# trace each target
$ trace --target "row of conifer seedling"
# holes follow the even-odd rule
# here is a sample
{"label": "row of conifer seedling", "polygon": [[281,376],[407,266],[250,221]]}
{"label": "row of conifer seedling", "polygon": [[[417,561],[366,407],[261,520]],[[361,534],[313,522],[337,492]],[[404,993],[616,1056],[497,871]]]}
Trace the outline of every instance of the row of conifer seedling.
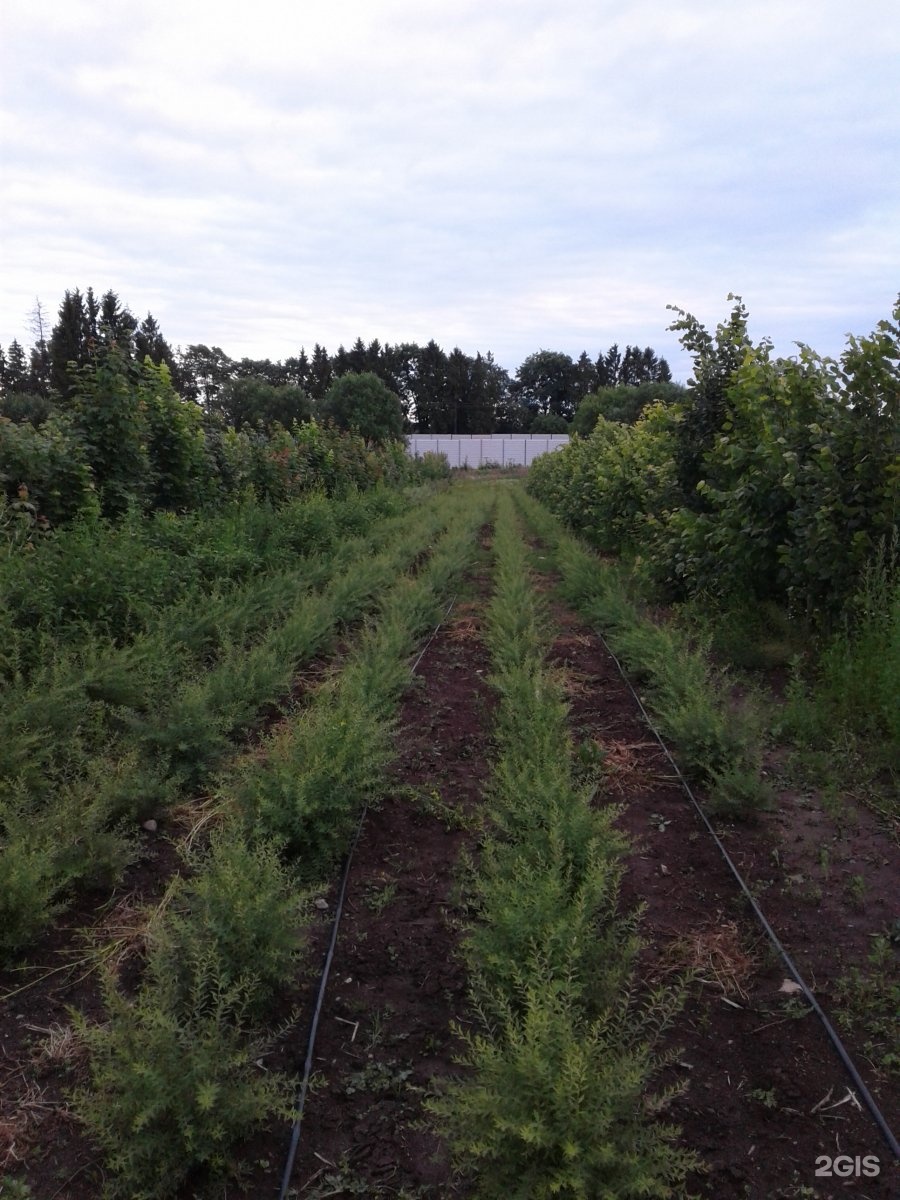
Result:
{"label": "row of conifer seedling", "polygon": [[[358,567],[383,588],[374,618],[349,638],[338,666],[311,690],[306,702],[220,775],[202,835],[183,853],[184,865],[148,925],[138,986],[125,990],[111,972],[104,981],[105,1020],[97,1025],[76,1017],[79,1032],[89,1051],[89,1081],[73,1095],[73,1107],[103,1153],[108,1195],[140,1200],[173,1196],[200,1169],[213,1173],[232,1169],[235,1146],[262,1124],[290,1117],[295,1080],[259,1066],[271,1044],[271,1026],[299,994],[298,981],[309,974],[305,949],[315,910],[310,899],[335,868],[365,802],[381,795],[391,754],[397,703],[410,678],[410,655],[439,614],[446,597],[472,557],[485,514],[483,497],[442,497],[440,522],[430,507],[411,521],[403,545]],[[350,570],[319,597],[303,599],[292,622],[318,628],[323,597],[353,589]],[[415,574],[399,574],[418,557]]]}
{"label": "row of conifer seedling", "polygon": [[265,706],[275,704],[290,691],[296,672],[313,658],[330,652],[343,628],[372,611],[379,597],[445,525],[441,495],[401,513],[403,498],[387,491],[335,501],[314,497],[279,515],[312,553],[278,556],[279,567],[234,583],[225,577],[209,581],[213,593],[201,602],[195,594],[157,612],[148,627],[120,646],[98,633],[83,635],[81,644],[61,645],[41,670],[6,687],[0,717],[0,959],[25,951],[81,890],[111,891],[139,850],[133,831],[208,786]]}
{"label": "row of conifer seedling", "polygon": [[615,825],[616,807],[596,803],[590,782],[581,783],[575,769],[561,674],[546,664],[553,631],[529,574],[527,550],[509,496],[502,496],[495,531],[496,576],[486,629],[499,705],[495,730],[497,750],[487,796],[488,832],[476,861],[467,867],[466,892],[471,898],[472,922],[463,944],[477,1026],[464,1031],[463,1071],[430,1104],[479,1200],[541,1200],[552,1197],[666,1197],[676,1193],[696,1161],[676,1144],[677,1131],[660,1116],[672,1093],[653,1089],[670,1056],[660,1051],[660,1035],[681,1002],[675,988],[638,994],[635,979],[639,913],[624,914],[618,901],[627,841]]}

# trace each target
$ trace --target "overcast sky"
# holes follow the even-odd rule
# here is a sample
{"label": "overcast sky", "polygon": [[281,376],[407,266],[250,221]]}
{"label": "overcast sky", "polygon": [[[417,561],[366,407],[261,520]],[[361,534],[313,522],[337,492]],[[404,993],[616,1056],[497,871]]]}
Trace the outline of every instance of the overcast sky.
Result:
{"label": "overcast sky", "polygon": [[216,343],[232,356],[284,358],[302,345],[436,339],[445,349],[490,350],[511,371],[534,349],[597,353],[614,342],[653,345],[685,379],[690,368],[668,326],[667,302],[691,310],[710,326],[726,317],[729,291],[745,297],[754,337],[771,336],[784,355],[800,340],[824,354],[839,354],[847,332],[866,333],[889,314],[900,287],[900,3],[896,0],[590,0],[215,0],[1,0],[0,13],[2,99],[0,207],[0,343],[32,341],[27,317],[37,295],[54,318],[65,288],[115,289],[139,318],[151,309],[171,344]]}

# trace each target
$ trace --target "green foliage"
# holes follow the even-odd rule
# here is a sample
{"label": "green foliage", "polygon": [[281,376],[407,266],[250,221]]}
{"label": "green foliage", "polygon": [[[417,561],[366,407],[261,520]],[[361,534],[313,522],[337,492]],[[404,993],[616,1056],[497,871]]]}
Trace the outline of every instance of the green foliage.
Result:
{"label": "green foliage", "polygon": [[401,437],[403,432],[403,412],[400,398],[386,386],[378,376],[370,372],[344,374],[334,381],[320,403],[319,409],[323,416],[332,420],[341,428],[358,432],[364,439],[377,443],[382,443]]}
{"label": "green foliage", "polygon": [[742,763],[739,759],[723,769],[712,772],[709,787],[708,811],[712,813],[730,819],[746,820],[762,810],[772,807],[775,793],[771,786],[760,776],[759,763]]}
{"label": "green foliage", "polygon": [[0,483],[8,499],[14,500],[23,484],[26,488],[38,514],[54,525],[97,510],[92,473],[85,446],[71,417],[63,413],[55,413],[37,429],[29,424],[15,424],[4,416],[0,417]]}
{"label": "green foliage", "polygon": [[[363,803],[382,794],[391,753],[394,705],[409,678],[405,658],[436,614],[436,600],[459,574],[471,553],[473,531],[467,520],[457,517],[456,525],[442,538],[429,562],[415,580],[399,579],[382,600],[380,621],[365,632],[338,679],[324,684],[299,716],[266,740],[264,757],[244,763],[232,790],[249,832],[259,830],[280,840],[308,879],[322,874],[342,851]],[[370,597],[387,585],[399,563],[386,564],[381,580],[373,570],[376,563],[359,565],[357,583]],[[406,550],[407,561],[421,545],[421,536]],[[348,593],[348,616],[360,601]]]}
{"label": "green foliage", "polygon": [[798,658],[787,692],[785,707],[779,715],[779,729],[802,748],[826,748],[841,745],[840,757],[846,757],[847,742],[862,737],[867,745],[866,758],[879,766],[896,772],[900,767],[900,582],[898,578],[897,539],[883,545],[868,566],[862,584],[848,609],[843,627],[829,639],[812,671]]}
{"label": "green foliage", "polygon": [[892,934],[882,933],[874,936],[865,969],[852,968],[836,982],[835,995],[839,1019],[844,1028],[863,1036],[866,1055],[891,1077],[900,1078],[900,1045],[897,1038],[897,1014],[900,1009],[900,962],[897,950],[897,930]]}
{"label": "green foliage", "polygon": [[188,1004],[179,1003],[164,984],[143,989],[132,1002],[122,997],[110,980],[105,987],[106,1023],[92,1026],[76,1013],[72,1017],[91,1055],[91,1085],[72,1094],[72,1107],[102,1150],[112,1176],[106,1194],[131,1200],[163,1200],[174,1195],[200,1166],[219,1174],[230,1169],[229,1153],[234,1145],[272,1117],[287,1119],[290,1109],[290,1082],[282,1076],[261,1070],[255,1063],[268,1047],[247,1031],[248,985],[230,985],[222,979],[213,954],[197,966]]}
{"label": "green foliage", "polygon": [[728,320],[710,334],[691,316],[680,311],[674,326],[694,358],[694,381],[682,401],[649,423],[647,412],[632,428],[613,433],[599,421],[589,443],[578,442],[535,463],[528,487],[570,524],[606,550],[630,548],[645,556],[672,594],[754,598],[788,603],[793,611],[825,625],[833,621],[855,592],[869,561],[896,524],[900,476],[900,307],[867,338],[851,338],[839,362],[820,358],[804,346],[796,359],[772,359],[768,341],[754,347],[747,335],[747,311],[738,299]]}
{"label": "green foliage", "polygon": [[673,1147],[677,1131],[647,1117],[670,1098],[648,1096],[647,1088],[662,1063],[652,1049],[681,999],[674,990],[647,997],[644,1009],[637,1005],[630,986],[637,952],[636,917],[618,914],[624,840],[614,829],[615,810],[592,808],[590,792],[577,786],[560,685],[542,663],[548,632],[528,576],[524,549],[506,496],[502,497],[496,529],[497,570],[487,626],[499,703],[495,733],[498,752],[488,797],[492,828],[465,888],[478,922],[465,934],[464,951],[482,1033],[463,1032],[465,1076],[446,1085],[429,1106],[443,1128],[458,1166],[471,1178],[477,1197],[675,1196],[695,1161]]}
{"label": "green foliage", "polygon": [[[286,570],[295,579],[298,557],[325,553],[335,547],[339,534],[361,536],[378,517],[400,509],[401,499],[385,488],[335,502],[315,493],[291,500],[279,511],[252,503],[225,506],[221,512],[175,516],[164,511],[146,519],[133,511],[116,524],[94,518],[81,518],[57,535],[41,535],[32,515],[8,509],[15,525],[6,536],[32,548],[0,559],[0,678],[27,677],[52,661],[58,669],[67,652],[89,646],[95,637],[121,647],[155,628],[164,609],[171,640],[205,648],[212,655],[227,637],[240,638],[270,610],[289,607],[288,580],[272,573]],[[350,557],[358,556],[361,547],[348,546]],[[321,565],[309,568],[310,582]],[[129,663],[129,672],[141,666]]]}
{"label": "green foliage", "polygon": [[446,454],[427,451],[419,458],[419,467],[420,477],[424,480],[442,480],[449,479],[451,475],[451,469]]}
{"label": "green foliage", "polygon": [[43,395],[30,392],[6,392],[0,399],[0,414],[16,423],[28,422],[37,428],[45,423],[54,410],[54,405],[52,400]]}
{"label": "green foliage", "polygon": [[298,893],[274,843],[259,839],[249,844],[239,830],[228,824],[214,833],[207,852],[194,856],[190,878],[180,880],[152,945],[148,973],[160,990],[165,989],[175,1010],[187,1018],[200,990],[212,981],[204,974],[210,961],[216,962],[215,986],[227,988],[242,986],[247,1010],[257,1018],[263,1013],[275,994],[296,976],[305,938],[304,919],[305,896]]}
{"label": "green foliage", "polygon": [[670,445],[680,417],[679,410],[656,404],[648,407],[633,429],[599,417],[588,439],[575,439],[566,447],[538,458],[530,470],[528,489],[601,549],[617,550],[653,537],[657,515],[676,503],[678,494]]}
{"label": "green foliage", "polygon": [[173,388],[168,367],[163,363],[156,367],[148,357],[142,365],[137,392],[146,427],[146,442],[150,473],[149,502],[154,509],[186,510],[196,508],[213,496],[212,462],[207,454],[202,426],[202,414],[197,406],[180,398]]}
{"label": "green foliage", "polygon": [[[784,612],[825,652],[809,673],[815,686],[805,699],[795,688],[779,725],[810,743],[832,744],[837,729],[870,739],[879,760],[895,766],[898,744],[896,549],[886,550],[896,533],[900,495],[900,306],[867,337],[851,337],[838,362],[821,358],[803,346],[795,359],[773,359],[770,342],[750,343],[745,306],[738,299],[728,320],[710,334],[693,317],[678,310],[682,343],[694,356],[694,381],[684,399],[667,410],[647,410],[633,427],[615,426],[599,417],[593,433],[533,464],[528,489],[597,548],[632,555],[645,580],[671,598],[707,602],[722,610],[713,633],[732,661],[752,666],[790,658],[791,637],[763,639],[746,613],[778,613],[777,626],[785,630]],[[691,761],[716,775],[726,768],[712,748],[720,739],[702,712],[685,710],[670,722]],[[725,808],[750,800],[743,766],[720,794]],[[746,653],[739,644],[741,627],[750,634]],[[754,662],[753,646],[768,641]]]}
{"label": "green foliage", "polygon": [[260,426],[270,429],[277,424],[288,429],[295,423],[308,420],[312,414],[312,401],[303,388],[291,384],[275,385],[258,377],[242,377],[226,381],[214,402],[212,410],[221,413],[228,425],[239,431],[246,427]]}
{"label": "green foliage", "polygon": [[109,517],[121,516],[132,502],[145,502],[150,482],[151,467],[146,444],[147,433],[146,418],[134,367],[114,341],[95,354],[89,365],[78,368],[73,372],[74,389],[71,404],[77,425],[85,444],[88,460],[93,471],[103,514]]}
{"label": "green foliage", "polygon": [[236,381],[234,388],[262,388],[275,406],[264,423],[243,419],[228,428],[215,408],[207,412],[176,394],[167,363],[146,358],[139,366],[117,342],[111,341],[71,366],[72,394],[37,427],[0,417],[0,483],[11,501],[22,484],[27,486],[38,517],[54,525],[100,508],[105,516],[118,518],[131,507],[181,511],[201,509],[227,499],[241,502],[250,498],[280,506],[308,493],[342,496],[383,483],[394,486],[434,475],[433,468],[417,469],[399,441],[403,426],[401,400],[373,375],[350,375],[335,384],[333,418],[348,429],[320,426],[308,419],[309,403],[296,387],[273,387],[258,380]]}
{"label": "green foliage", "polygon": [[647,406],[655,402],[660,402],[666,406],[685,399],[685,389],[679,385],[667,382],[648,382],[632,386],[602,387],[584,397],[577,409],[572,422],[572,432],[585,437],[592,432],[599,418],[630,425],[634,424]]}
{"label": "green foliage", "polygon": [[[629,980],[639,944],[632,920],[616,914],[623,866],[619,860],[621,840],[612,833],[609,819],[578,805],[584,828],[572,828],[570,807],[559,804],[557,796],[555,810],[516,812],[519,837],[515,841],[487,840],[468,894],[479,920],[466,937],[465,954],[473,974],[473,989],[480,1007],[493,1020],[495,997],[504,997],[504,1004],[517,1009],[522,973],[537,976],[543,972],[567,981],[567,994],[589,1012],[599,1012],[621,995]],[[587,834],[576,855],[573,835]],[[507,837],[513,832],[504,821]]]}
{"label": "green foliage", "polygon": [[[186,788],[206,783],[232,747],[234,734],[256,720],[262,707],[286,695],[299,663],[327,646],[340,625],[357,620],[433,538],[445,520],[434,504],[382,523],[367,536],[342,542],[329,558],[307,560],[307,567],[210,598],[198,613],[195,596],[162,614],[160,625],[118,651],[89,638],[77,652],[48,662],[27,682],[18,680],[6,694],[7,703],[0,712],[0,779],[21,801],[21,820],[11,806],[1,826],[9,878],[6,918],[10,947],[25,945],[68,902],[76,885],[108,888],[129,860],[132,847],[116,823],[160,816]],[[376,494],[333,505],[335,519],[357,527],[400,502]],[[378,699],[374,711],[382,712],[385,686],[401,687],[406,673],[381,661],[358,678],[358,688]],[[403,609],[431,619],[432,607]],[[161,532],[175,519],[160,517]],[[443,552],[434,559],[439,566],[449,560]],[[322,595],[309,594],[311,587],[328,589]],[[409,649],[409,634],[396,645]]]}
{"label": "green foliage", "polygon": [[820,702],[833,718],[858,733],[887,741],[900,757],[900,551],[900,542],[895,535],[893,542],[882,546],[867,568],[862,585],[849,610],[847,628],[829,643],[820,662],[818,684]]}
{"label": "green foliage", "polygon": [[648,1121],[646,1112],[663,1107],[672,1095],[646,1096],[647,1083],[666,1061],[654,1057],[651,1046],[667,1013],[662,996],[653,1004],[654,1020],[636,1024],[627,996],[587,1026],[558,979],[538,973],[521,982],[516,1012],[498,998],[495,1008],[501,1013],[491,1036],[463,1033],[465,1049],[461,1062],[472,1075],[428,1104],[445,1126],[456,1162],[474,1176],[474,1195],[485,1200],[548,1200],[552,1197],[591,1200],[598,1196],[627,1200],[637,1196],[665,1198],[679,1195],[686,1174],[697,1166],[695,1156],[676,1147],[677,1129],[659,1121]]}
{"label": "green foliage", "polygon": [[375,721],[364,708],[321,696],[299,721],[265,742],[265,759],[245,766],[233,789],[244,816],[248,833],[258,829],[281,840],[289,854],[298,860],[307,880],[322,876],[344,849],[363,800],[380,794],[384,784],[384,770],[390,755],[389,729]]}
{"label": "green foliage", "polygon": [[760,777],[762,742],[760,718],[750,704],[739,708],[731,703],[726,678],[717,675],[708,665],[706,644],[694,645],[686,633],[672,625],[660,625],[642,616],[629,595],[629,584],[623,572],[599,561],[560,530],[555,521],[524,497],[529,520],[537,524],[543,537],[553,546],[553,556],[563,576],[563,593],[602,631],[634,679],[645,683],[651,707],[661,731],[675,744],[677,755],[688,776],[711,787],[711,806],[727,815],[749,817],[768,802],[770,792]]}
{"label": "green foliage", "polygon": [[514,391],[521,403],[533,414],[550,414],[563,418],[567,423],[573,415],[578,391],[578,368],[568,354],[542,350],[528,356],[517,370]]}
{"label": "green foliage", "polygon": [[30,943],[49,923],[59,910],[57,900],[60,889],[53,851],[43,840],[21,830],[22,818],[14,821],[8,810],[1,813],[5,845],[0,856],[0,960],[5,959]]}
{"label": "green foliage", "polygon": [[728,300],[734,302],[728,321],[719,324],[712,336],[694,316],[673,305],[667,306],[679,316],[668,328],[681,334],[681,345],[693,356],[694,366],[683,420],[679,426],[674,453],[679,481],[687,507],[694,507],[696,485],[703,476],[703,456],[710,448],[725,419],[727,390],[750,345],[747,329],[748,313],[740,297],[729,294]]}
{"label": "green foliage", "polygon": [[33,1194],[30,1188],[24,1181],[16,1179],[15,1177],[5,1174],[0,1181],[0,1196],[5,1200],[34,1200]]}
{"label": "green foliage", "polygon": [[554,413],[538,413],[530,423],[529,431],[534,434],[568,434],[570,426],[569,422],[563,417]]}
{"label": "green foliage", "polygon": [[[343,847],[363,800],[375,797],[384,786],[393,708],[409,678],[408,654],[435,614],[437,598],[470,559],[483,512],[459,507],[452,515],[452,526],[415,579],[402,579],[382,601],[382,621],[365,630],[341,674],[318,689],[306,708],[264,743],[265,753],[246,760],[229,790],[237,799],[237,812],[226,791],[220,808],[229,823],[213,836],[208,853],[194,858],[190,879],[180,882],[151,932],[149,957],[140,993],[130,1002],[107,984],[107,1022],[99,1027],[77,1022],[91,1053],[91,1084],[73,1097],[75,1110],[105,1152],[112,1177],[109,1194],[141,1198],[173,1196],[197,1167],[224,1171],[230,1148],[270,1116],[287,1116],[287,1081],[258,1071],[254,1062],[265,1049],[254,1034],[254,1022],[296,969],[302,913],[291,875],[319,873]],[[394,571],[405,556],[407,563],[435,531],[436,515],[425,513],[412,522],[413,533],[390,552]],[[371,581],[372,565],[364,560],[354,568]],[[285,854],[297,859],[289,875],[281,861]]]}

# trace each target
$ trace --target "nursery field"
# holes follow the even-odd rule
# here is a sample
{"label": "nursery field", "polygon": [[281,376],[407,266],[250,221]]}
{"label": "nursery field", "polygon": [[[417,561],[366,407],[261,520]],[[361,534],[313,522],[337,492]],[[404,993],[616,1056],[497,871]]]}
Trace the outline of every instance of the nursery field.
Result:
{"label": "nursery field", "polygon": [[[107,541],[42,547],[6,575],[0,677],[0,1196],[5,1200],[379,1197],[490,1200],[696,1196],[725,1200],[895,1196],[898,1178],[890,1131],[900,1129],[897,812],[860,794],[801,785],[766,713],[785,702],[776,678],[764,696],[710,664],[702,644],[629,596],[612,564],[572,535],[512,476],[297,500],[285,507],[155,519]],[[786,952],[776,949],[735,876],[740,875]],[[819,1015],[827,1017],[850,1065],[842,1060]]]}

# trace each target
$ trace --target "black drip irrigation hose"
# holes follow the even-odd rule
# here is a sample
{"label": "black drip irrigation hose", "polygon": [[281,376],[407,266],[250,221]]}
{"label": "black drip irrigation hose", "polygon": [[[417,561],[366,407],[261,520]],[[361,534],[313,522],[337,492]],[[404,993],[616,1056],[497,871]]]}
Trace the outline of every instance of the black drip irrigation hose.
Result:
{"label": "black drip irrigation hose", "polygon": [[[368,802],[361,812],[353,839],[345,857],[330,939],[321,973],[315,1006],[309,1028],[303,1074],[294,1109],[294,1117],[287,1159],[283,1173],[278,1200],[286,1200],[292,1176],[300,1140],[301,1126],[312,1068],[315,1043],[328,980],[334,956],[352,861],[368,811]],[[410,668],[410,674],[414,675],[422,659],[449,615],[457,599],[455,595]]]}
{"label": "black drip irrigation hose", "polygon": [[845,1069],[896,1159],[900,1160],[900,1144],[860,1075],[846,1048],[790,956],[777,936],[700,804],[621,664],[601,632],[597,630],[597,635],[618,669],[621,676],[634,698],[649,728],[658,742],[697,812],[700,816],[760,924],[793,978],[802,991],[806,1000],[819,1019]]}

